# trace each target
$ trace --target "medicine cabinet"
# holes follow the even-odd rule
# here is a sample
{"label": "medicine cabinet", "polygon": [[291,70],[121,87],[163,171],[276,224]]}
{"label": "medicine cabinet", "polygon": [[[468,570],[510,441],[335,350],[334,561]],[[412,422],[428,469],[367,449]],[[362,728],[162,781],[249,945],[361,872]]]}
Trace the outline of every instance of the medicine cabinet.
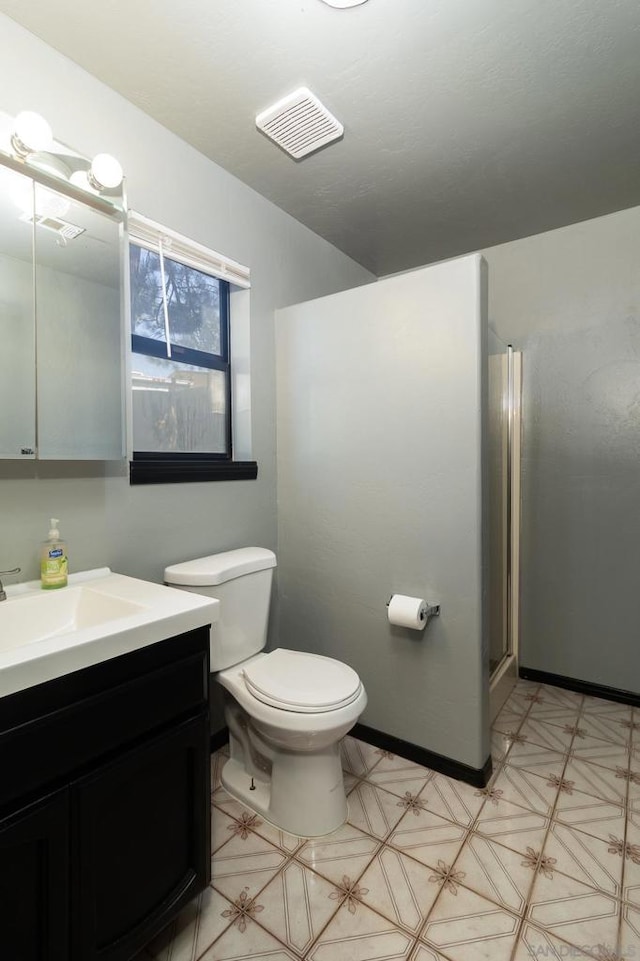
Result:
{"label": "medicine cabinet", "polygon": [[0,411],[0,458],[63,460],[112,460],[124,457],[122,282],[124,213],[97,199],[85,201],[79,191],[60,191],[43,176],[40,182],[2,158],[0,162]]}

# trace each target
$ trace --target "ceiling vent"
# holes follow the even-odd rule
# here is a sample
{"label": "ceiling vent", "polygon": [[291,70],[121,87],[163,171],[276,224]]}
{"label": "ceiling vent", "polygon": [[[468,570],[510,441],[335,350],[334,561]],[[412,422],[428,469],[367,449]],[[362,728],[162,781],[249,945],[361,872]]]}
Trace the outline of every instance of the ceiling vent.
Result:
{"label": "ceiling vent", "polygon": [[75,239],[85,232],[85,228],[80,227],[54,216],[37,214],[33,215],[25,213],[20,219],[28,223],[34,223],[38,226],[56,233],[66,240],[71,240]]}
{"label": "ceiling vent", "polygon": [[268,137],[295,159],[300,159],[341,138],[344,132],[343,126],[308,89],[303,87],[298,89],[258,115],[256,119],[256,126]]}

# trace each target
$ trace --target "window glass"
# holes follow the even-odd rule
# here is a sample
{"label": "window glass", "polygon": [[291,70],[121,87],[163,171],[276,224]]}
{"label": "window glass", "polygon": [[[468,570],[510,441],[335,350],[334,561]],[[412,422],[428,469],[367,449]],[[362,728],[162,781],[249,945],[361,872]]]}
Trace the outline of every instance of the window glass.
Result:
{"label": "window glass", "polygon": [[[222,351],[221,336],[221,282],[216,278],[172,260],[164,254],[165,287],[171,343],[197,350],[220,355]],[[130,248],[131,276],[132,331],[134,335],[166,342],[165,318],[162,291],[162,272],[159,254],[131,243]]]}
{"label": "window glass", "polygon": [[[229,283],[203,270],[191,267],[166,255],[170,245],[159,238],[157,249],[151,250],[130,240],[130,259],[132,337],[131,341],[133,461],[156,462],[161,474],[165,465],[190,462],[201,466],[204,460],[232,462],[231,395],[231,376],[229,360]],[[188,479],[198,479],[198,467]],[[183,256],[188,259],[192,252],[186,251]]]}
{"label": "window glass", "polygon": [[135,449],[141,452],[162,452],[225,453],[228,448],[227,375],[222,371],[209,369],[140,354],[132,353],[133,428]]}
{"label": "window glass", "polygon": [[198,350],[217,354],[221,354],[220,317],[220,281],[197,270],[168,259],[165,254],[165,282],[169,319],[169,326],[172,343]]}
{"label": "window glass", "polygon": [[165,324],[162,291],[162,279],[159,254],[130,243],[131,313],[132,333],[139,336],[165,341]]}

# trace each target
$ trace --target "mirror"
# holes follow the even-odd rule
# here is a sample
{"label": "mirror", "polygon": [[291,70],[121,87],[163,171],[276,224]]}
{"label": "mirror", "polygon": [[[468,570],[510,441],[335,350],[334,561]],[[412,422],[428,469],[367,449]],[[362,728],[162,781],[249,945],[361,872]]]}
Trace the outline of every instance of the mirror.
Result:
{"label": "mirror", "polygon": [[34,183],[31,179],[0,166],[0,408],[2,415],[0,422],[0,458],[34,458],[36,448],[35,369],[35,323],[33,269],[33,242],[34,226],[21,218],[21,208],[33,206]]}
{"label": "mirror", "polygon": [[103,214],[42,185],[35,184],[35,265],[37,368],[37,423],[38,455],[39,459],[117,459],[123,456],[121,301],[120,267],[121,253],[119,224]]}
{"label": "mirror", "polygon": [[122,227],[118,220],[80,201],[16,171],[0,166],[0,372],[0,403],[5,413],[0,424],[0,456],[4,458],[77,459],[119,459],[124,456],[121,295]]}

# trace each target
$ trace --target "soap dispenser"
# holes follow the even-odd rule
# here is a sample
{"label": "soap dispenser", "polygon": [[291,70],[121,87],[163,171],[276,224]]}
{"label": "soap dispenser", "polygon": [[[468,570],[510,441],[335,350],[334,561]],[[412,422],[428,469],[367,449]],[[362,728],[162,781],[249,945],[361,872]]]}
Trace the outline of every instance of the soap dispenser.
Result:
{"label": "soap dispenser", "polygon": [[61,540],[58,526],[59,520],[53,517],[50,522],[50,527],[48,538],[42,545],[40,558],[41,582],[42,589],[56,589],[67,586],[68,572],[68,564],[66,544]]}

